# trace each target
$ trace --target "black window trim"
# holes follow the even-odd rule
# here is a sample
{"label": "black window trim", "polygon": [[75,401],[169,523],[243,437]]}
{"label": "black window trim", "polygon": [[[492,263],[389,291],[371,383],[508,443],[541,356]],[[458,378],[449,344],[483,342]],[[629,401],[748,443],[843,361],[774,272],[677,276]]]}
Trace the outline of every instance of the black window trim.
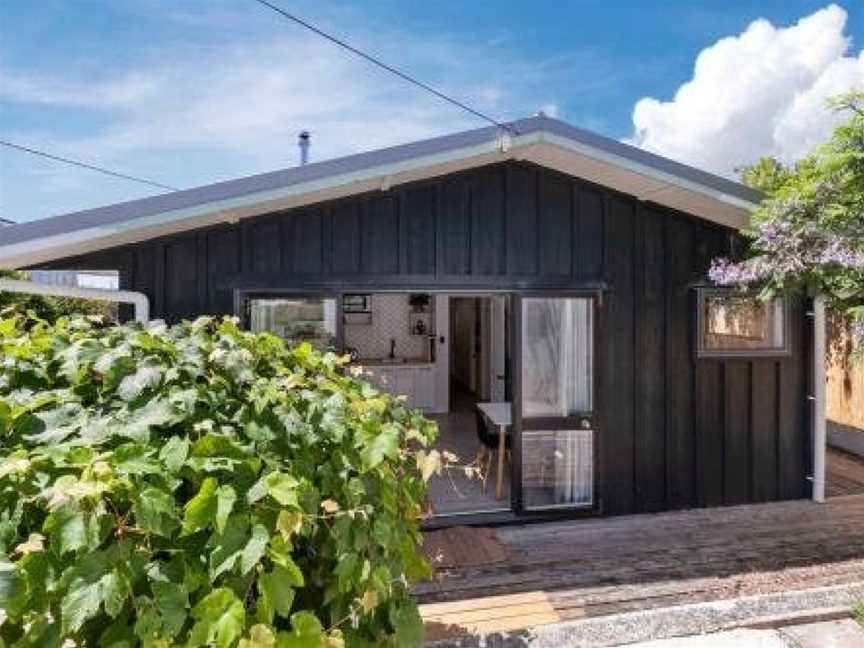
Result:
{"label": "black window trim", "polygon": [[709,349],[705,347],[703,336],[704,308],[706,298],[710,296],[741,296],[757,298],[759,293],[751,291],[745,291],[732,287],[710,286],[695,286],[695,308],[694,355],[697,360],[724,359],[777,358],[788,357],[792,355],[791,342],[791,313],[788,300],[782,297],[772,298],[781,301],[783,322],[783,347],[760,349]]}

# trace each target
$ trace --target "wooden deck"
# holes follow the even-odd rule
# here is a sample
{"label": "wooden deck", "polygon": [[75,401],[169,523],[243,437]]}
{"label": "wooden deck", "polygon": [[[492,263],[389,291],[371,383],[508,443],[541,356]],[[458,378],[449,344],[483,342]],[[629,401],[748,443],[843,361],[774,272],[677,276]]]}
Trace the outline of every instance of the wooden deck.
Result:
{"label": "wooden deck", "polygon": [[864,460],[857,456],[837,449],[829,448],[827,452],[826,465],[826,497],[832,497],[845,495],[864,494]]}
{"label": "wooden deck", "polygon": [[430,639],[457,634],[511,630],[537,625],[637,610],[756,594],[832,585],[864,580],[864,495],[833,496],[825,505],[799,501],[496,528],[495,535],[507,557],[506,561],[440,570],[435,580],[416,586]]}

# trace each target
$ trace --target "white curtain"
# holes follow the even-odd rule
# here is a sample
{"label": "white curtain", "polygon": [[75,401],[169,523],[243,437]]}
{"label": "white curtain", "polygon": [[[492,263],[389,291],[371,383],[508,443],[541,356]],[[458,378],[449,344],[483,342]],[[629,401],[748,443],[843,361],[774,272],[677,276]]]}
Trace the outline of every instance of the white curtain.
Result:
{"label": "white curtain", "polygon": [[531,299],[523,301],[523,365],[522,374],[523,412],[525,416],[567,416],[574,413],[590,411],[592,407],[593,345],[593,330],[591,300],[582,298]]}
{"label": "white curtain", "polygon": [[262,300],[252,300],[250,311],[250,331],[255,332],[270,331],[275,333],[274,303]]}
{"label": "white curtain", "polygon": [[593,432],[589,430],[568,430],[555,432],[555,478],[554,499],[556,504],[590,504],[593,500]]}
{"label": "white curtain", "polygon": [[[523,302],[522,322],[523,328],[522,403],[524,417],[565,417],[581,413],[590,413],[593,408],[593,341],[592,300],[583,298],[525,298]],[[537,465],[546,465],[545,473],[547,477],[531,497],[535,507],[589,504],[593,502],[593,430],[567,429],[531,432],[525,435],[525,443],[532,445]]]}

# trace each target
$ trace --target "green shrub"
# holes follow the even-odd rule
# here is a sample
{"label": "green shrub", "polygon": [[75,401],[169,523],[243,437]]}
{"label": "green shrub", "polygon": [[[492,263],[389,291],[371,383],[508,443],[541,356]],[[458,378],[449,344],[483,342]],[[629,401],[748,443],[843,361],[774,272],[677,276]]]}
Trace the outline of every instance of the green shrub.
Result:
{"label": "green shrub", "polygon": [[8,617],[0,628],[0,646],[60,646],[69,638],[78,646],[129,648],[135,646],[304,647],[419,645],[423,628],[408,585],[429,572],[418,551],[418,524],[427,476],[437,467],[437,454],[423,449],[435,436],[435,425],[393,398],[340,372],[341,359],[303,345],[290,350],[275,336],[242,332],[233,320],[202,319],[173,327],[103,326],[93,319],[60,319],[54,325],[18,317],[0,320],[0,551],[0,605]]}

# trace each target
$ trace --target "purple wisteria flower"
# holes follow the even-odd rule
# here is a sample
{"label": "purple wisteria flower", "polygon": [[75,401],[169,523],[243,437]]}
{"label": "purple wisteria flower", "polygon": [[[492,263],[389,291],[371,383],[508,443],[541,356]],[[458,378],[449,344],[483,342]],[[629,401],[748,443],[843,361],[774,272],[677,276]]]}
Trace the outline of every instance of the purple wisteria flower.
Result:
{"label": "purple wisteria flower", "polygon": [[708,276],[714,283],[725,286],[731,286],[735,285],[744,286],[763,281],[770,276],[770,269],[761,258],[757,257],[740,262],[734,262],[727,258],[720,258],[713,260],[708,272]]}
{"label": "purple wisteria flower", "polygon": [[773,276],[779,278],[790,275],[799,275],[818,266],[835,266],[842,270],[864,271],[864,243],[857,237],[821,230],[814,222],[797,223],[779,219],[766,221],[758,227],[752,245],[758,256],[739,262],[734,262],[728,259],[718,259],[713,262],[709,271],[709,278],[721,285],[748,285],[764,281]]}
{"label": "purple wisteria flower", "polygon": [[864,251],[852,248],[847,241],[839,238],[834,238],[827,243],[821,253],[820,258],[821,263],[828,264],[834,264],[852,270],[864,270]]}

